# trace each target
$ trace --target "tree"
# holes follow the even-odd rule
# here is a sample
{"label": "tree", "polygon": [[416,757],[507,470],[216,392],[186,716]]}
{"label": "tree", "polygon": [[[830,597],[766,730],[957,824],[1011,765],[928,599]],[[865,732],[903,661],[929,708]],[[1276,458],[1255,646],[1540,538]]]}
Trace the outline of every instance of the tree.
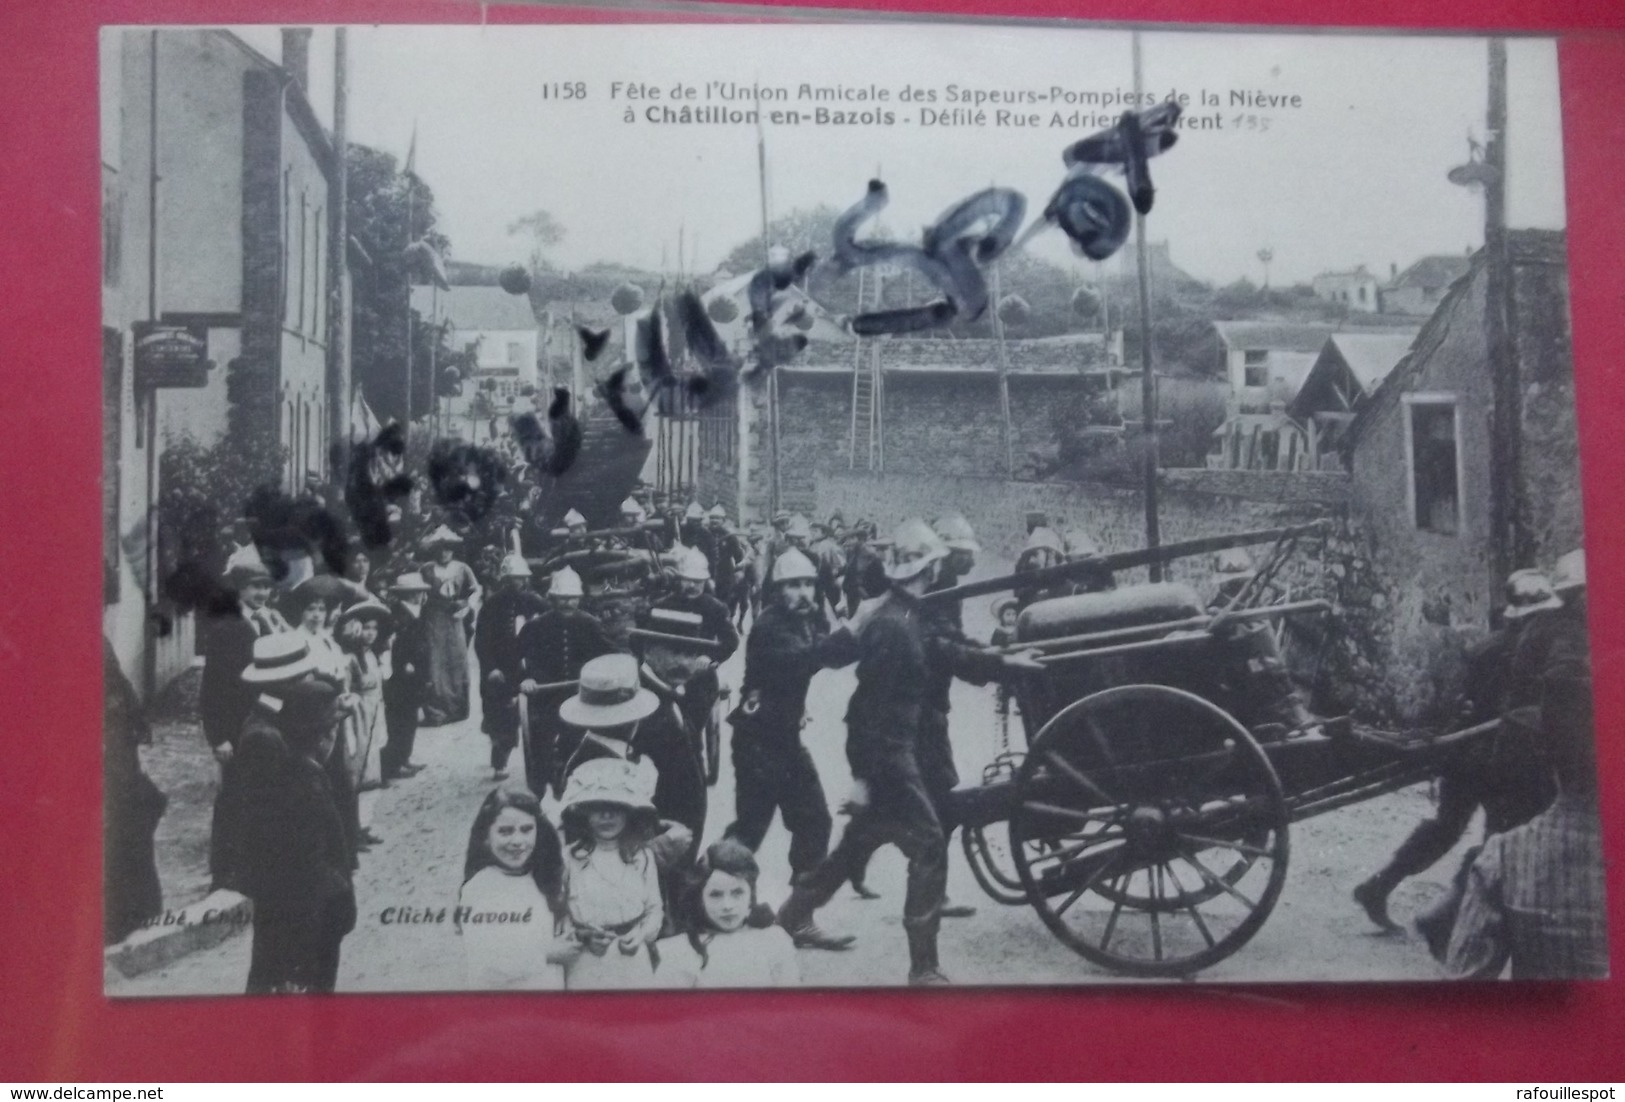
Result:
{"label": "tree", "polygon": [[510,237],[527,237],[531,244],[529,263],[533,273],[552,269],[545,258],[545,250],[561,244],[565,238],[567,232],[547,210],[540,209],[510,222],[505,231]]}
{"label": "tree", "polygon": [[415,313],[411,322],[413,392],[409,406],[407,372],[409,277],[403,251],[409,243],[422,240],[444,256],[451,242],[438,229],[433,189],[417,177],[403,174],[394,156],[355,143],[348,146],[348,211],[350,231],[372,262],[357,276],[353,284],[352,349],[354,379],[379,417],[407,421],[427,413],[431,399],[427,363],[433,337]]}

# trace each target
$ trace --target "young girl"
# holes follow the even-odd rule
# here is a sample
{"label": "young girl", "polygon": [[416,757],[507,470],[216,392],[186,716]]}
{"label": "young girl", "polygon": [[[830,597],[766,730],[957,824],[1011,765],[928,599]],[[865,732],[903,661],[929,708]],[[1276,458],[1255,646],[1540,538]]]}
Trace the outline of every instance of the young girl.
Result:
{"label": "young girl", "polygon": [[391,616],[388,607],[377,600],[368,600],[352,606],[341,613],[334,629],[334,636],[348,659],[347,691],[356,699],[354,746],[347,748],[347,766],[353,790],[358,793],[360,833],[357,840],[363,849],[377,844],[382,840],[370,830],[371,815],[376,798],[373,792],[380,780],[377,756],[383,745],[383,685],[386,673],[377,651],[381,627]]}
{"label": "young girl", "polygon": [[653,772],[623,759],[608,757],[582,762],[568,777],[563,800],[562,820],[568,847],[564,860],[566,909],[569,928],[583,951],[566,967],[565,980],[568,989],[648,988],[653,983],[652,943],[659,935],[665,917],[655,859],[647,844],[661,829],[653,804]]}
{"label": "young girl", "polygon": [[776,925],[772,911],[756,906],[759,868],[752,852],[739,842],[725,839],[710,846],[701,860],[685,902],[685,923],[694,958],[682,965],[675,960],[661,963],[668,984],[704,988],[726,988],[796,986],[802,982],[794,946],[786,930]]}
{"label": "young girl", "polygon": [[563,915],[562,852],[558,834],[544,817],[536,797],[522,790],[496,789],[485,798],[471,829],[455,924],[463,939],[468,985],[473,990],[564,990],[564,967],[581,953],[577,944],[558,935]]}

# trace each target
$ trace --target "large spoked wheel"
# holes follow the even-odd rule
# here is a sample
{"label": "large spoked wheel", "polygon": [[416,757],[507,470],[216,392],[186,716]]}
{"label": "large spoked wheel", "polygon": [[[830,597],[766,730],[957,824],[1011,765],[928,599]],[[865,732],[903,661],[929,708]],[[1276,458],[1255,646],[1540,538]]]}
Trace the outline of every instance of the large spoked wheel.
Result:
{"label": "large spoked wheel", "polygon": [[1047,926],[1067,945],[1093,963],[1126,974],[1157,977],[1189,976],[1239,951],[1268,918],[1284,883],[1289,855],[1288,814],[1279,779],[1263,749],[1231,715],[1197,695],[1160,685],[1126,685],[1089,695],[1058,712],[1039,733],[1017,777],[1017,793],[1009,824],[1010,848],[1023,889]]}
{"label": "large spoked wheel", "polygon": [[1002,831],[967,826],[961,828],[962,846],[973,876],[986,894],[996,902],[1007,905],[1027,904],[1028,898],[1006,838]]}

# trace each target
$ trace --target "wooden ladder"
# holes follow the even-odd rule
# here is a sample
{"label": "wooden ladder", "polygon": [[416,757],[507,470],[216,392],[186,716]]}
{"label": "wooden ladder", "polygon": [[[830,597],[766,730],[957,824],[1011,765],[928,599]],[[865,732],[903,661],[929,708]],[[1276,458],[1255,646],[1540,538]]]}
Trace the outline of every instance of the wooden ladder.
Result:
{"label": "wooden ladder", "polygon": [[[849,469],[857,469],[860,445],[865,453],[865,470],[880,470],[883,463],[883,445],[880,429],[880,415],[882,399],[880,393],[880,349],[878,341],[859,338],[855,341],[849,437]],[[866,270],[860,269],[858,296],[860,307],[864,300]],[[874,292],[877,306],[879,302],[879,277],[874,280]]]}

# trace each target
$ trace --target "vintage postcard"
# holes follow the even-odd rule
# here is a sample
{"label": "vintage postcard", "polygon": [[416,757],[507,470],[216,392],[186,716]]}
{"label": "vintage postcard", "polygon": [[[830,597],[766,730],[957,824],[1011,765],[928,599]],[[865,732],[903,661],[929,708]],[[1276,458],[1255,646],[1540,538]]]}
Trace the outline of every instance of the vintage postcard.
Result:
{"label": "vintage postcard", "polygon": [[106,990],[109,995],[731,988],[1604,977],[1608,970],[1592,727],[1556,42],[1538,38],[782,22],[768,25],[109,27],[102,32]]}

